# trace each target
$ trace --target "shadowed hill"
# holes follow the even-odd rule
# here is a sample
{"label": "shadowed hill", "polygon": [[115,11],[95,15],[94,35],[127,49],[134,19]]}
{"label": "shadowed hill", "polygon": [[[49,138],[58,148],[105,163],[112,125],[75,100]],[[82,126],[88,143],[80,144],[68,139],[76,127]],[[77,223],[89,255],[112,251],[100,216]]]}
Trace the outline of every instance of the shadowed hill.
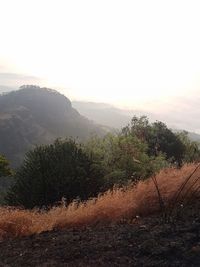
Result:
{"label": "shadowed hill", "polygon": [[73,137],[83,140],[87,138],[93,133],[104,135],[104,129],[96,125],[81,115],[73,108],[69,99],[56,91],[46,88],[41,88],[37,86],[22,86],[19,90],[10,92],[10,93],[0,95],[0,150],[11,162],[13,166],[17,166],[21,161],[25,153],[34,146],[38,144],[46,144],[51,142],[55,139],[61,137]]}

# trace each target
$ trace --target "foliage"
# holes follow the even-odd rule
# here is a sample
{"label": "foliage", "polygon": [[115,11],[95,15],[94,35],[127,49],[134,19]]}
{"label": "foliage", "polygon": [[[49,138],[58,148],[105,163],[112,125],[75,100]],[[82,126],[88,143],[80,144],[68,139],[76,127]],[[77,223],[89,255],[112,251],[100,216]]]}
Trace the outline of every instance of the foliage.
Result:
{"label": "foliage", "polygon": [[0,206],[3,205],[7,204],[5,202],[5,197],[9,189],[12,185],[13,183],[13,176],[7,176],[5,177],[1,177],[0,180]]}
{"label": "foliage", "polygon": [[31,208],[38,206],[48,205],[60,200],[64,196],[68,202],[69,201],[77,197],[84,199],[94,196],[99,192],[102,185],[101,171],[95,163],[91,161],[83,151],[81,147],[72,140],[67,140],[63,141],[57,140],[54,144],[43,146],[38,146],[27,154],[22,165],[16,173],[15,178],[15,184],[10,190],[6,198],[9,205],[21,205],[27,208]]}
{"label": "foliage", "polygon": [[178,137],[184,145],[185,147],[184,162],[188,163],[191,162],[199,162],[200,160],[200,151],[199,146],[200,146],[199,142],[193,141],[190,140],[188,136],[188,132],[186,131],[180,131],[182,132],[178,132],[177,135]]}
{"label": "foliage", "polygon": [[22,86],[19,90],[0,95],[0,150],[10,161],[13,168],[18,168],[22,162],[25,154],[31,149],[33,149],[35,145],[48,144],[52,142],[57,138],[61,137],[62,138],[69,137],[78,138],[81,140],[88,138],[91,132],[101,135],[105,132],[103,128],[93,123],[81,115],[73,108],[69,99],[63,95],[53,90],[46,88],[41,88],[37,86],[29,85],[31,86]]}
{"label": "foliage", "polygon": [[147,152],[149,156],[157,156],[161,153],[165,155],[167,160],[177,164],[179,167],[182,163],[184,158],[185,151],[185,147],[184,145],[175,133],[174,133],[163,123],[159,121],[152,123],[151,124],[146,116],[136,117],[135,115],[131,121],[131,124],[124,128],[122,131],[126,136],[130,135],[135,136],[147,144],[148,148]]}
{"label": "foliage", "polygon": [[200,153],[198,143],[190,141],[186,132],[174,133],[163,123],[158,121],[150,123],[146,116],[138,117],[135,116],[127,127],[123,128],[121,132],[117,134],[113,134],[109,133],[102,138],[95,136],[91,137],[84,145],[77,145],[73,140],[57,141],[53,145],[39,146],[27,154],[24,162],[15,175],[15,184],[11,189],[6,199],[10,205],[23,205],[29,208],[36,206],[48,205],[60,200],[63,196],[69,201],[77,197],[81,199],[86,199],[115,186],[119,187],[139,180],[143,180],[158,173],[162,169],[171,166],[181,166],[183,162],[191,162],[198,161],[200,157]]}
{"label": "foliage", "polygon": [[9,165],[9,162],[4,156],[0,155],[0,205],[4,203],[4,198],[8,188],[10,186],[12,177],[11,176],[13,173]]}
{"label": "foliage", "polygon": [[154,173],[158,171],[163,167],[166,167],[167,165],[164,155],[160,154],[156,157],[147,155],[148,146],[144,143],[137,137],[132,135],[126,135],[120,134],[116,135],[112,134],[107,134],[104,138],[94,137],[89,140],[85,145],[85,150],[90,157],[91,158],[100,164],[104,173],[104,178],[106,185],[105,185],[107,189],[115,184],[121,185],[126,183],[129,181],[134,181],[146,178],[150,176]]}
{"label": "foliage", "polygon": [[[34,210],[29,211],[29,210],[5,208],[0,208],[0,238],[17,237],[35,234],[56,229],[95,225],[100,222],[104,224],[107,223],[118,222],[125,219],[130,220],[136,219],[138,215],[142,217],[157,213],[160,209],[157,199],[157,193],[152,178],[145,181],[141,181],[135,186],[131,184],[127,187],[121,188],[117,188],[108,191],[103,194],[99,195],[97,199],[92,199],[78,204],[74,201],[67,207],[61,206],[53,208],[47,212],[43,212]],[[194,170],[197,166],[193,164],[186,164],[182,169],[172,168],[162,170],[156,177],[160,193],[164,201],[166,207],[172,203],[174,203],[174,196],[176,192],[178,192],[181,186]],[[181,195],[185,197],[185,201],[191,201],[191,196],[193,200],[198,202],[200,190],[200,180],[194,185],[194,181],[200,176],[200,169],[196,172],[195,172],[189,184],[188,182]],[[185,195],[189,188],[190,194]],[[195,186],[191,188],[191,183]]]}
{"label": "foliage", "polygon": [[162,169],[172,165],[180,167],[185,162],[193,162],[199,160],[200,156],[200,151],[196,142],[191,142],[187,136],[183,133],[177,134],[173,132],[163,123],[158,121],[150,123],[146,116],[138,117],[134,116],[131,121],[130,125],[122,129],[121,133],[117,134],[107,134],[104,138],[94,137],[89,140],[85,145],[85,149],[88,155],[94,160],[100,164],[104,172],[105,188],[108,188],[116,184],[119,185],[125,184],[129,181],[137,181],[151,176],[158,172]]}
{"label": "foliage", "polygon": [[0,155],[0,177],[8,176],[12,174],[12,172],[10,168],[8,160],[2,155]]}

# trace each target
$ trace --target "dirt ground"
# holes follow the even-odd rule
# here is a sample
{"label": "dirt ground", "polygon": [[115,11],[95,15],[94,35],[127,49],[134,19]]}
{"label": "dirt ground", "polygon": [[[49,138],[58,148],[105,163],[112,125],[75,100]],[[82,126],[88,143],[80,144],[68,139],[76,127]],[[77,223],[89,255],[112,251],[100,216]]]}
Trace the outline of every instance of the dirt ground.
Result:
{"label": "dirt ground", "polygon": [[43,267],[52,266],[62,266],[77,267],[82,266],[86,267],[111,266],[160,266],[200,266],[200,221],[199,216],[192,216],[191,218],[173,223],[161,223],[159,218],[154,217],[143,220],[135,224],[130,224],[126,222],[118,224],[106,226],[100,225],[94,227],[78,229],[71,229],[59,231],[46,232],[38,235],[11,240],[5,240],[0,243],[0,266],[21,266],[39,266]]}

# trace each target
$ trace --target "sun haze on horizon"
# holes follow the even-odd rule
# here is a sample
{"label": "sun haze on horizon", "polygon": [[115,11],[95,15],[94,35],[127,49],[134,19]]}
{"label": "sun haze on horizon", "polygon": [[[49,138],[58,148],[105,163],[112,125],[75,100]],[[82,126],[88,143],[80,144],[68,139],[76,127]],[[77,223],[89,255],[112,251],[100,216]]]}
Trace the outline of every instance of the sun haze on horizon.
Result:
{"label": "sun haze on horizon", "polygon": [[24,1],[0,0],[0,24],[1,34],[0,55],[0,73],[16,73],[24,75],[29,75],[39,78],[42,85],[60,89],[60,91],[73,99],[85,100],[110,103],[122,106],[141,105],[147,102],[151,102],[155,99],[164,99],[170,97],[189,94],[193,91],[199,90],[200,58],[200,40],[198,33],[200,22],[199,12],[200,8],[200,1],[182,1],[178,0],[168,1],[115,1],[108,0],[96,1],[88,0],[84,1],[48,0],[36,0]]}

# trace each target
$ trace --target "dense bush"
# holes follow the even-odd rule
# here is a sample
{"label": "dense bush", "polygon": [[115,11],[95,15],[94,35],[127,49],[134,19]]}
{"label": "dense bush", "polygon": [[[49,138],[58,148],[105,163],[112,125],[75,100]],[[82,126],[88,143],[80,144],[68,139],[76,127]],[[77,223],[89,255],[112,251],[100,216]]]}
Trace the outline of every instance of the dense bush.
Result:
{"label": "dense bush", "polygon": [[196,162],[200,160],[200,155],[199,144],[195,142],[191,142],[188,137],[186,132],[175,133],[171,130],[163,123],[158,121],[150,123],[147,117],[143,116],[139,117],[134,116],[129,125],[122,129],[121,133],[115,134],[108,134],[103,138],[95,137],[91,138],[85,145],[85,150],[88,156],[100,164],[104,174],[105,188],[109,188],[115,185],[123,185],[130,181],[136,181],[147,178],[158,172],[163,168],[170,166],[180,167],[183,163]]}
{"label": "dense bush", "polygon": [[11,173],[11,170],[9,166],[9,162],[8,161],[4,156],[0,155],[0,177],[8,176],[11,175],[12,171]]}
{"label": "dense bush", "polygon": [[94,137],[89,140],[85,145],[85,150],[89,157],[98,163],[101,167],[104,174],[105,187],[106,189],[116,184],[120,185],[125,184],[130,181],[135,181],[147,178],[161,169],[168,166],[168,162],[165,160],[165,156],[160,153],[156,156],[149,156],[147,152],[148,150],[148,145],[144,142],[140,140],[137,136],[132,135],[116,134],[118,135],[111,134],[107,134],[104,138]]}
{"label": "dense bush", "polygon": [[92,162],[83,151],[80,146],[75,143],[74,141],[70,140],[61,141],[57,140],[54,144],[37,147],[26,155],[25,159],[22,165],[16,173],[15,178],[15,184],[10,190],[6,198],[9,205],[21,205],[27,208],[31,208],[38,206],[48,205],[60,200],[64,196],[68,202],[77,197],[81,199],[86,199],[89,197],[95,196],[100,190],[103,182],[102,177],[101,170],[98,165]]}
{"label": "dense bush", "polygon": [[52,204],[60,200],[64,196],[68,202],[75,198],[85,199],[95,196],[100,192],[104,191],[111,188],[116,185],[121,186],[126,185],[130,182],[136,182],[147,178],[155,174],[164,168],[171,166],[180,166],[184,162],[188,163],[200,160],[200,152],[198,143],[190,141],[186,132],[173,133],[166,125],[161,122],[150,123],[146,117],[143,116],[139,118],[134,117],[129,125],[117,134],[108,134],[102,138],[95,136],[91,138],[83,145],[77,145],[73,140],[57,141],[53,145],[40,146],[29,152],[26,156],[21,168],[16,172],[14,185],[10,190],[7,196],[7,202],[11,205],[22,205],[27,208]]}
{"label": "dense bush", "polygon": [[136,136],[140,140],[147,144],[148,148],[147,152],[149,156],[156,156],[160,154],[160,153],[164,154],[167,160],[172,163],[176,163],[179,166],[181,166],[184,160],[185,155],[186,151],[186,148],[184,144],[176,134],[171,130],[163,123],[159,121],[154,122],[150,123],[147,117],[145,116],[138,117],[134,116],[131,121],[130,125],[129,125],[122,130],[122,133],[129,137],[129,135]]}
{"label": "dense bush", "polygon": [[193,141],[190,140],[188,136],[188,132],[186,131],[180,131],[182,132],[178,132],[177,135],[180,140],[184,146],[185,147],[185,151],[183,161],[186,163],[195,162],[199,162],[200,160],[200,148],[199,150],[200,145],[199,142]]}

